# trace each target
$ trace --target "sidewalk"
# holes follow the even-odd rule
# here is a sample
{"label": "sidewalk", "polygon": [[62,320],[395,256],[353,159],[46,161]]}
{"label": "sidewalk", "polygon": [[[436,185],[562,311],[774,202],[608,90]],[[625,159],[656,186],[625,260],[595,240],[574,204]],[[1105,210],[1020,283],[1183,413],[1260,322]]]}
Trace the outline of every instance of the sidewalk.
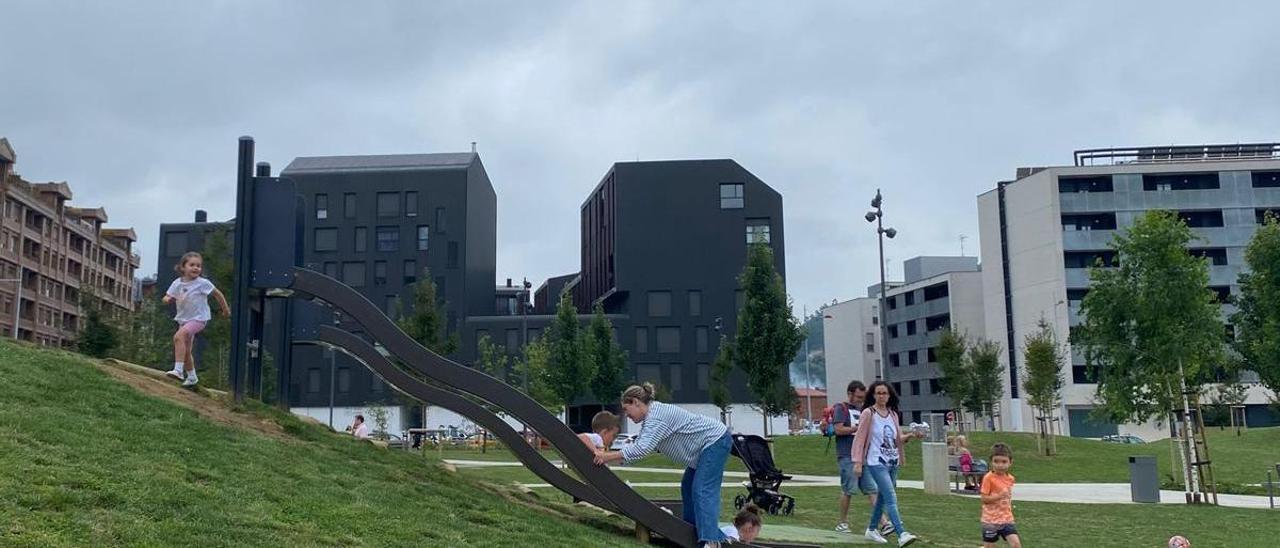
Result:
{"label": "sidewalk", "polygon": [[[1014,499],[1020,501],[1095,504],[1132,504],[1129,484],[1120,483],[1018,483],[1014,489]],[[1268,497],[1262,496],[1219,494],[1219,505],[1226,507],[1264,509],[1269,508]],[[784,484],[787,488],[839,486],[839,476],[792,475],[792,480]],[[459,467],[523,467],[523,463],[511,461],[475,461],[448,459],[444,461]],[[681,475],[683,470],[678,469],[622,466],[615,469],[624,471]],[[1183,492],[1161,490],[1161,504],[1185,504]],[[736,478],[740,481],[725,481],[724,487],[738,487],[748,477],[748,473],[725,471],[725,478]],[[629,482],[634,487],[653,487],[680,488],[680,482]],[[923,481],[899,480],[898,488],[923,489]],[[536,483],[524,485],[531,488],[548,488],[549,484]],[[556,466],[564,466],[560,461],[552,461]],[[974,497],[978,495],[957,494],[957,496]]]}

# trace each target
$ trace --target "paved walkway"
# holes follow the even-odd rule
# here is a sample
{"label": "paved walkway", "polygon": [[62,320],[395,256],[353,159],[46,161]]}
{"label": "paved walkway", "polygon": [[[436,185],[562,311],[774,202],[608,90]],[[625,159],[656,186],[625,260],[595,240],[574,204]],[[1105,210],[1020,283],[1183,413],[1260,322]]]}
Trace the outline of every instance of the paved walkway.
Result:
{"label": "paved walkway", "polygon": [[[1044,502],[1098,504],[1132,504],[1130,488],[1126,483],[1020,483],[1014,489],[1014,500]],[[1228,507],[1264,509],[1270,508],[1268,498],[1263,496],[1220,494],[1219,505]],[[839,486],[839,476],[792,475],[793,479],[785,484],[785,488],[820,487]],[[460,467],[502,467],[506,466],[523,467],[523,463],[510,461],[476,461],[449,459],[445,461]],[[672,474],[677,475],[684,473],[679,469],[623,466],[617,469],[623,471]],[[1160,494],[1162,504],[1185,504],[1183,492],[1162,490]],[[680,482],[627,482],[634,487],[649,487],[680,488]],[[923,490],[923,481],[899,480],[898,487]],[[726,471],[724,475],[728,478],[747,479],[748,473]],[[547,488],[552,486],[542,483],[524,484],[531,488]],[[737,487],[741,485],[741,481],[725,482],[723,487]],[[956,496],[976,497],[976,495],[958,494]],[[555,461],[556,466],[563,466],[561,462]]]}

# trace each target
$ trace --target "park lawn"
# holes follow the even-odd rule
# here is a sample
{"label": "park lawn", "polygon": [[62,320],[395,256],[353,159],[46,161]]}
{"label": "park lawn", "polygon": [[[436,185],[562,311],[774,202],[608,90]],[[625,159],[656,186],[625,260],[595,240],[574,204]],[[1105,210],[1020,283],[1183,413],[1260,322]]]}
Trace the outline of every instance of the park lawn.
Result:
{"label": "park lawn", "polygon": [[216,424],[190,409],[138,391],[112,378],[88,359],[72,354],[2,341],[0,349],[0,471],[0,545],[34,546],[111,545],[152,546],[599,546],[631,543],[615,524],[597,522],[505,489],[498,490],[446,471],[419,455],[382,449],[329,433],[325,428],[259,405],[223,410],[230,418],[245,417],[262,429]]}

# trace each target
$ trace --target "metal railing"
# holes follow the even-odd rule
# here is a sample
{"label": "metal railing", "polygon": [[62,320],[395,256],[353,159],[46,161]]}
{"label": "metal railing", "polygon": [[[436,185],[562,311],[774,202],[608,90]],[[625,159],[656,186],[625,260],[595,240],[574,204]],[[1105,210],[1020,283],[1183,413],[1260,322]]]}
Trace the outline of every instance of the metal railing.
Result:
{"label": "metal railing", "polygon": [[1273,159],[1280,158],[1280,143],[1249,143],[1243,144],[1181,145],[1138,147],[1085,149],[1074,151],[1074,166],[1112,165],[1135,163],[1152,163],[1202,161],[1225,161],[1247,159]]}

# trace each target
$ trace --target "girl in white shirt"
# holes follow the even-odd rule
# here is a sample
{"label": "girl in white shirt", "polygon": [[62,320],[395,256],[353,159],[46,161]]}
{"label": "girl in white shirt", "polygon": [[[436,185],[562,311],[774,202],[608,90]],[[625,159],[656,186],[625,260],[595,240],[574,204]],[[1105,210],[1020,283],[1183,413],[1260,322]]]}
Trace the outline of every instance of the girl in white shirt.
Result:
{"label": "girl in white shirt", "polygon": [[762,521],[760,515],[761,510],[755,504],[748,504],[736,515],[731,525],[721,527],[722,532],[731,539],[742,543],[751,544],[758,536],[762,527]]}
{"label": "girl in white shirt", "polygon": [[198,382],[192,350],[195,337],[211,319],[211,312],[207,298],[212,295],[218,302],[224,314],[230,317],[230,310],[224,295],[207,279],[202,277],[202,256],[196,252],[185,253],[174,269],[181,275],[171,284],[162,300],[165,304],[176,303],[176,313],[174,318],[179,326],[173,337],[174,345],[174,367],[166,374],[183,381],[183,387],[194,387]]}

